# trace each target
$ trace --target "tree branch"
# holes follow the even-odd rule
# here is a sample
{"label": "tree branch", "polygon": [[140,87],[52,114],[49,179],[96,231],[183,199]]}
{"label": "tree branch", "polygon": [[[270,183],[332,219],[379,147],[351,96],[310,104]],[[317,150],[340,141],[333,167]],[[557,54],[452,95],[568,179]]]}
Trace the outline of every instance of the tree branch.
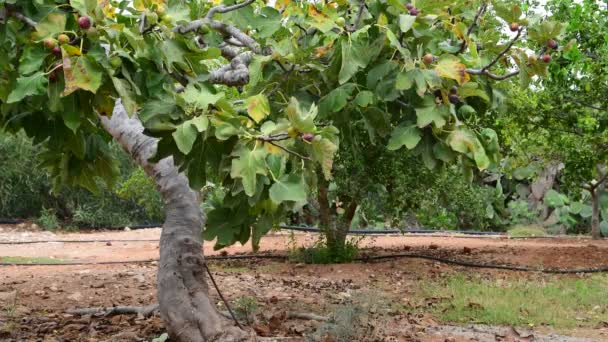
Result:
{"label": "tree branch", "polygon": [[493,73],[492,73],[488,70],[470,69],[466,69],[466,72],[472,75],[485,75],[494,80],[505,80],[509,78],[513,77],[519,74],[521,70],[516,70],[510,73],[503,75],[497,75]]}
{"label": "tree branch", "polygon": [[36,28],[37,24],[34,20],[31,19],[19,12],[13,11],[8,11],[8,13],[9,15],[14,17],[23,22],[32,28]]}
{"label": "tree branch", "polygon": [[210,28],[214,30],[222,33],[229,38],[232,37],[245,46],[251,49],[255,54],[264,54],[259,44],[252,38],[237,28],[220,21],[205,18],[192,21],[188,24],[175,27],[173,31],[177,33],[183,34],[195,31],[206,25]]}
{"label": "tree branch", "polygon": [[257,137],[257,140],[265,142],[282,141],[287,140],[291,138],[288,133],[279,133],[279,134],[267,136],[263,136]]}
{"label": "tree branch", "polygon": [[464,38],[458,53],[461,53],[466,49],[467,45],[467,38],[469,37],[473,30],[477,25],[478,21],[480,17],[486,9],[488,5],[487,3],[482,4],[479,9],[474,18],[473,22],[468,29],[466,33],[465,40]]}
{"label": "tree branch", "polygon": [[223,66],[215,70],[210,73],[208,81],[214,84],[222,84],[230,86],[239,86],[246,85],[249,81],[249,73],[248,66],[253,57],[252,52],[248,51],[240,54],[234,57],[229,64]]}
{"label": "tree branch", "polygon": [[273,141],[265,141],[268,143],[280,149],[301,159],[306,160],[312,160],[310,157],[299,154],[299,153],[282,146],[278,144]]}
{"label": "tree branch", "polygon": [[498,55],[487,65],[481,69],[482,72],[488,70],[497,63],[500,59],[502,57],[511,49],[513,45],[520,37],[524,27],[520,27],[522,28],[519,28],[517,33],[516,35]]}
{"label": "tree branch", "polygon": [[109,316],[123,314],[135,314],[140,315],[140,314],[144,317],[149,317],[160,308],[158,304],[153,304],[146,306],[141,307],[133,306],[124,306],[102,307],[83,308],[79,309],[67,310],[67,314],[80,315],[88,315]]}
{"label": "tree branch", "polygon": [[246,0],[244,2],[228,6],[222,5],[216,6],[210,9],[208,13],[206,14],[205,18],[207,19],[211,19],[215,13],[224,13],[240,9],[241,8],[245,7],[253,3],[255,1],[253,0]]}
{"label": "tree branch", "polygon": [[365,1],[363,0],[361,0],[360,3],[359,9],[354,23],[349,29],[348,31],[350,32],[354,32],[359,28],[360,22],[361,22],[364,10],[366,7]]}

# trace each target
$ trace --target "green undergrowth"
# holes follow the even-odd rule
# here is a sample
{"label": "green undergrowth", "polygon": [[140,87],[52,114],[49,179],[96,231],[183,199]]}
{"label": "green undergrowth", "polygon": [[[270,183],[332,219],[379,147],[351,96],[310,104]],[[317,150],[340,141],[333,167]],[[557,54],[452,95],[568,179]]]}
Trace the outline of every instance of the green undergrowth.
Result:
{"label": "green undergrowth", "polygon": [[15,263],[38,264],[43,264],[48,263],[57,264],[66,262],[66,260],[46,257],[32,257],[10,256],[0,256],[0,263]]}
{"label": "green undergrowth", "polygon": [[508,230],[508,234],[512,237],[525,237],[544,236],[548,235],[544,228],[539,225],[517,225]]}
{"label": "green undergrowth", "polygon": [[557,328],[595,327],[602,322],[608,321],[608,297],[605,292],[608,287],[608,275],[595,275],[583,278],[575,278],[563,276],[537,280],[521,279],[516,278],[491,280],[467,277],[460,273],[439,282],[434,281],[422,285],[418,294],[426,304],[422,310],[429,310],[427,305],[435,316],[445,322],[490,324],[495,325],[530,326],[548,325]]}

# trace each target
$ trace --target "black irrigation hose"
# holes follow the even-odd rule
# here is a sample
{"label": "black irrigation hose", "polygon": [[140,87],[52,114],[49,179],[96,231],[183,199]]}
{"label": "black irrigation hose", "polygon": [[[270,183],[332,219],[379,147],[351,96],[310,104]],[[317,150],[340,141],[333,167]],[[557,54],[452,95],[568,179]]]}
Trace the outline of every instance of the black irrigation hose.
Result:
{"label": "black irrigation hose", "polygon": [[0,242],[0,245],[17,245],[28,244],[49,243],[91,243],[126,242],[158,242],[160,239],[124,239],[120,240],[112,239],[105,239],[101,240],[49,240],[27,241],[14,241]]}
{"label": "black irrigation hose", "polygon": [[[421,254],[409,253],[401,253],[399,254],[382,255],[354,258],[355,261],[369,262],[370,261],[397,258],[411,258],[422,259],[460,266],[476,268],[496,269],[529,272],[535,272],[551,274],[567,274],[590,273],[601,273],[608,272],[608,267],[581,269],[548,269],[532,268],[524,266],[519,266],[499,265],[469,262]],[[69,263],[0,263],[0,266],[65,266],[70,265],[74,266],[87,265],[122,264],[141,263],[158,262],[158,259],[149,259],[145,260],[119,261],[92,262],[88,263],[77,262]],[[242,255],[220,256],[209,256],[205,258],[208,260],[226,260],[249,259],[272,259],[285,260],[289,257],[285,255],[277,255],[263,254],[261,255]]]}
{"label": "black irrigation hose", "polygon": [[[397,234],[412,233],[416,234],[425,233],[452,233],[470,235],[505,235],[505,232],[497,232],[475,231],[449,230],[441,230],[419,229],[408,229],[400,230],[396,229],[386,230],[362,229],[355,229],[353,230],[349,230],[349,234],[373,235],[376,234]],[[286,230],[302,231],[307,232],[321,232],[321,229],[316,227],[296,226],[292,226],[282,225],[278,227]]]}

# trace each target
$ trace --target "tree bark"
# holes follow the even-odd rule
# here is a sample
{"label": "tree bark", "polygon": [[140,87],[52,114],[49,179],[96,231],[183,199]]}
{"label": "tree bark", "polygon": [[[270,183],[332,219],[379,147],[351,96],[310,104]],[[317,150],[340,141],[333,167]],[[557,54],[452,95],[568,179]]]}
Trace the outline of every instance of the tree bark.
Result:
{"label": "tree bark", "polygon": [[591,235],[593,239],[601,239],[600,223],[599,196],[599,192],[597,188],[595,188],[591,190],[592,200],[592,208],[591,231]]}
{"label": "tree bark", "polygon": [[129,118],[119,99],[116,104],[111,118],[101,117],[102,125],[121,145],[155,182],[165,204],[166,218],[163,227],[160,242],[160,259],[157,280],[157,294],[160,306],[160,312],[172,341],[188,342],[227,341],[249,341],[250,335],[234,326],[232,322],[222,316],[216,308],[209,296],[205,273],[201,230],[205,221],[200,208],[198,193],[192,190],[185,175],[181,174],[174,164],[172,156],[165,158],[156,163],[148,162],[156,153],[158,140],[143,134],[144,127],[136,116]]}
{"label": "tree bark", "polygon": [[328,248],[333,255],[337,257],[342,256],[346,243],[346,238],[356,211],[357,203],[354,199],[349,199],[348,205],[346,206],[344,214],[340,217],[334,212],[332,214],[332,209],[327,196],[327,182],[323,180],[320,180],[318,186],[318,197],[320,216],[320,228],[325,235]]}

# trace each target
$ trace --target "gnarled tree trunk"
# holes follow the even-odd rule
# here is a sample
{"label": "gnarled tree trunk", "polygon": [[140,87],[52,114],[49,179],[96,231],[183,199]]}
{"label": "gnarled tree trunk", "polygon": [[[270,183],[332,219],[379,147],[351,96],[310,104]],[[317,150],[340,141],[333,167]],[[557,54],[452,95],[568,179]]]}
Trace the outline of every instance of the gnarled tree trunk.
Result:
{"label": "gnarled tree trunk", "polygon": [[201,230],[204,224],[204,218],[200,209],[198,194],[190,188],[187,178],[179,172],[171,157],[163,159],[157,163],[152,163],[148,160],[156,154],[157,140],[143,134],[144,127],[136,116],[129,118],[121,102],[117,101],[111,118],[101,117],[102,125],[122,146],[156,183],[165,203],[166,219],[163,226],[160,244],[160,260],[157,281],[157,291],[161,315],[172,340],[186,342],[220,341],[244,341],[250,339],[248,334],[234,326],[233,322],[226,319],[218,312],[208,294],[202,250],[202,237]]}

